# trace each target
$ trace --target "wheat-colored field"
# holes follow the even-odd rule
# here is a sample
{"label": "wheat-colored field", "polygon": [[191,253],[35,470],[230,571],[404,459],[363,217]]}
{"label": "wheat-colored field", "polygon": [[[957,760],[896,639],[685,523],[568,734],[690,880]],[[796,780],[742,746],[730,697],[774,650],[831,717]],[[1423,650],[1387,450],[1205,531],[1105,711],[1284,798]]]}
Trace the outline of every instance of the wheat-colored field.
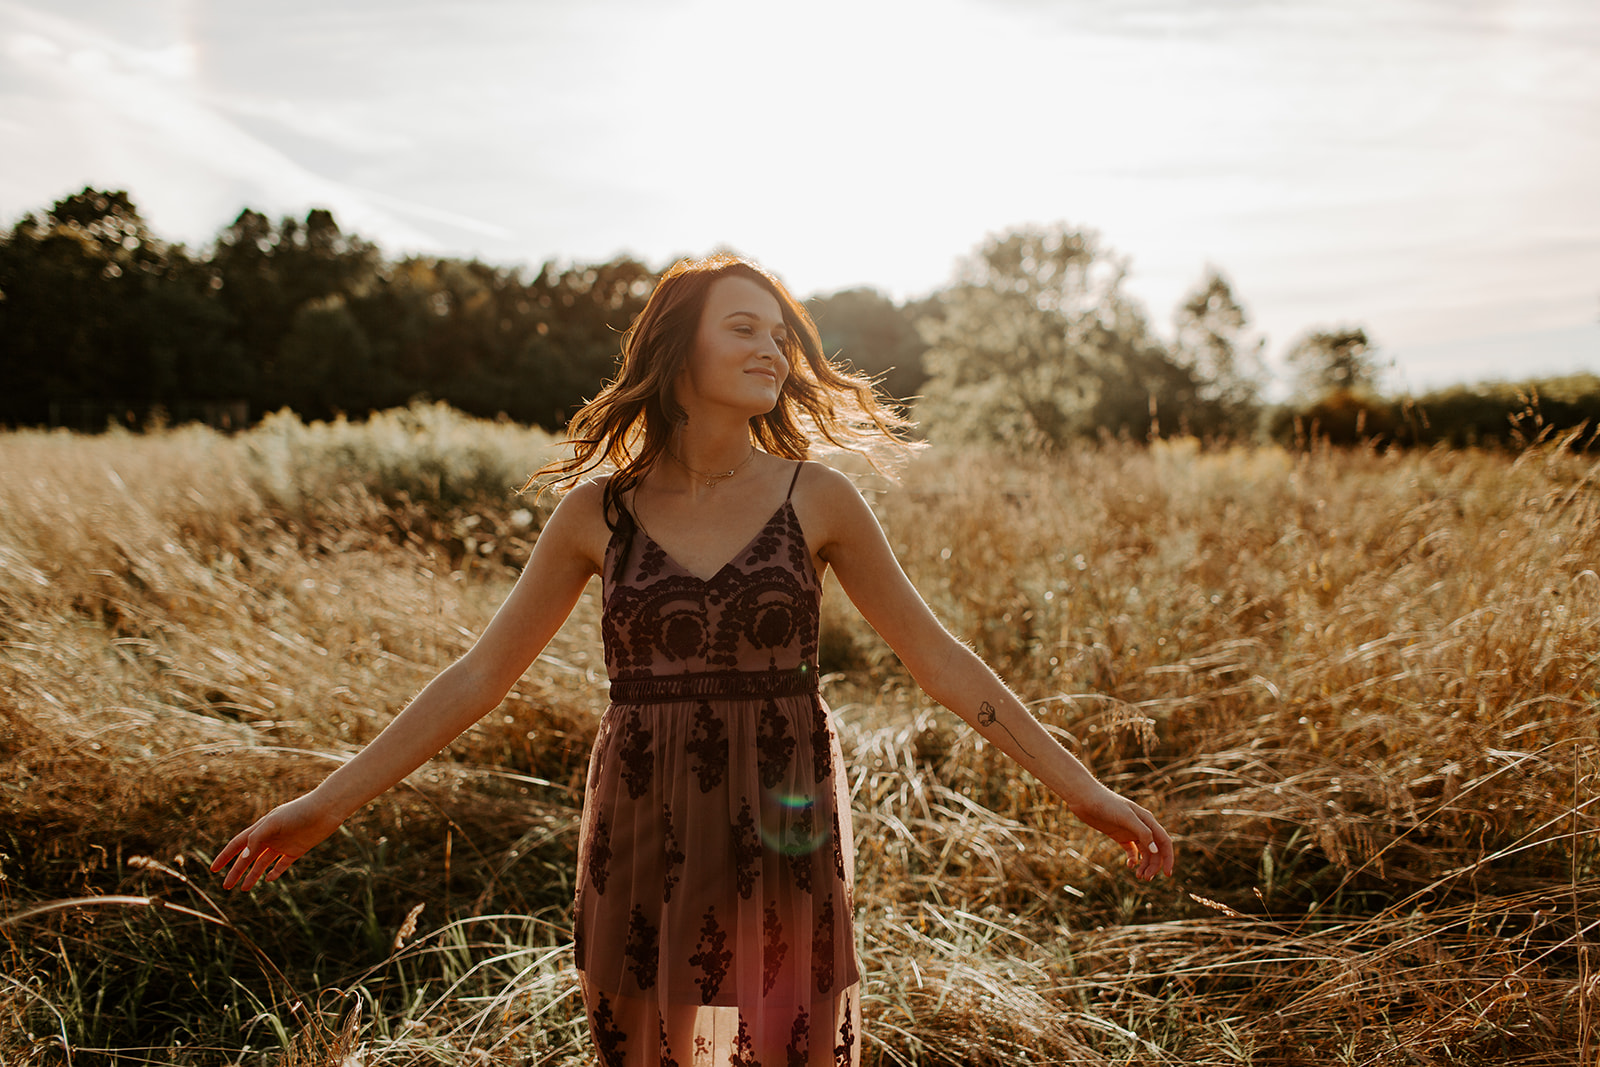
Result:
{"label": "wheat-colored field", "polygon": [[[1144,886],[1033,782],[921,695],[834,587],[825,605],[824,688],[841,722],[857,828],[866,1061],[875,1064],[1600,1064],[1600,743],[1600,464],[1550,442],[1519,455],[1104,445],[1046,459],[927,452],[892,486],[862,479],[909,573],[951,629],[971,642],[1103,777],[1159,812],[1180,842],[1178,877]],[[589,1055],[566,942],[582,772],[603,698],[594,591],[501,708],[277,882],[246,897],[223,894],[204,866],[235,830],[346,758],[473,638],[506,592],[550,504],[509,492],[550,453],[546,436],[421,406],[361,423],[305,426],[285,416],[233,438],[190,427],[138,435],[0,434],[0,1063],[584,1064]]]}

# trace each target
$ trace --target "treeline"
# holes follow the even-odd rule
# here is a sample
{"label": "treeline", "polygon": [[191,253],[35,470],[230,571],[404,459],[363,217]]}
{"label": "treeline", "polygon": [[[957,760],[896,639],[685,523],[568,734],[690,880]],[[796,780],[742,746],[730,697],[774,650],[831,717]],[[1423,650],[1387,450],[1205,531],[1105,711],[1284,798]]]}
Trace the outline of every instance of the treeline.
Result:
{"label": "treeline", "polygon": [[[275,222],[247,208],[202,251],[167,242],[151,232],[125,193],[85,189],[19,221],[0,242],[0,425],[59,425],[88,430],[167,419],[238,428],[283,407],[311,420],[393,407],[424,396],[477,415],[559,428],[613,373],[620,337],[654,286],[658,271],[630,257],[592,265],[545,264],[535,272],[446,257],[388,258],[321,209]],[[1266,405],[1264,345],[1223,273],[1209,269],[1174,310],[1172,339],[1156,334],[1144,309],[1123,291],[1126,263],[1088,233],[1057,225],[994,236],[962,261],[950,285],[926,298],[901,304],[872,289],[847,290],[807,301],[829,351],[878,378],[885,393],[908,404],[925,433],[942,438],[1049,448],[1083,437],[1189,434],[1211,438],[1489,444],[1600,422],[1600,381],[1591,376],[1512,387],[1445,390],[1418,398],[1384,398],[1376,390],[1384,361],[1362,327],[1310,329],[1285,352],[1296,390],[1290,404]]]}
{"label": "treeline", "polygon": [[522,270],[431,256],[386,260],[369,241],[344,232],[325,209],[275,222],[246,209],[202,252],[164,241],[150,231],[125,193],[87,189],[17,223],[0,242],[0,370],[7,385],[0,399],[0,423],[102,429],[108,417],[141,423],[159,411],[174,419],[239,425],[286,406],[308,418],[363,414],[427,395],[470,413],[556,427],[612,372],[619,337],[654,285],[655,272],[632,259],[561,269],[549,263],[530,278]]}

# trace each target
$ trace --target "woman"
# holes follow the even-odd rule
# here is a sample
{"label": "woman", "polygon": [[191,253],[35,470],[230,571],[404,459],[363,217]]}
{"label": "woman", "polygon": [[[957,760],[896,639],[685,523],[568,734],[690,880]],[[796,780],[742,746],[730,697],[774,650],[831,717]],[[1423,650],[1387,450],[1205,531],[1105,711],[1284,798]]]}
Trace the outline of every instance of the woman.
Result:
{"label": "woman", "polygon": [[853,847],[838,740],[816,687],[817,624],[821,577],[827,568],[924,689],[1059,794],[1077,817],[1122,844],[1139,878],[1173,871],[1172,840],[1150,812],[1108,790],[1050,736],[977,656],[945,631],[906,579],[868,506],[845,476],[806,458],[814,439],[852,448],[893,436],[904,423],[879,405],[867,381],[829,364],[809,316],[774,278],[744,260],[720,256],[677,264],[665,275],[624,339],[622,371],[568,428],[575,454],[549,468],[570,485],[605,462],[615,471],[571,487],[549,519],[516,586],[471,651],[444,671],[364,750],[309,793],[275,809],[232,840],[214,862],[229,889],[275,878],[367,801],[392,786],[495,706],[564,622],[591,577],[602,576],[603,638],[612,687],[588,773],[574,917],[575,954],[596,1051],[604,1065],[855,1065],[859,1055],[859,970],[851,927]]}

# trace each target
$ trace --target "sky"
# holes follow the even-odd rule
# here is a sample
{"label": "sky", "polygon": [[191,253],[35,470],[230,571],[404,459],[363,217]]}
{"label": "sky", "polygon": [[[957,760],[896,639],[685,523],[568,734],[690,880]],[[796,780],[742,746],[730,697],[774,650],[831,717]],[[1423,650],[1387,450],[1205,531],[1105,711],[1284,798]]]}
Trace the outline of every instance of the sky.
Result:
{"label": "sky", "polygon": [[128,191],[156,234],[202,247],[246,205],[278,217],[320,206],[387,251],[476,256],[495,263],[599,262],[627,252],[659,268],[675,257],[730,246],[763,262],[802,296],[866,284],[902,300],[936,291],[986,236],[1033,223],[1089,229],[1128,265],[1127,289],[1169,335],[1173,308],[1211,265],[1225,273],[1274,359],[1309,329],[1361,325],[1395,366],[1387,385],[1404,388],[1600,368],[1600,2],[1584,0],[822,0],[783,5],[717,0],[281,0],[269,6],[168,0],[0,0],[0,226],[87,185]]}

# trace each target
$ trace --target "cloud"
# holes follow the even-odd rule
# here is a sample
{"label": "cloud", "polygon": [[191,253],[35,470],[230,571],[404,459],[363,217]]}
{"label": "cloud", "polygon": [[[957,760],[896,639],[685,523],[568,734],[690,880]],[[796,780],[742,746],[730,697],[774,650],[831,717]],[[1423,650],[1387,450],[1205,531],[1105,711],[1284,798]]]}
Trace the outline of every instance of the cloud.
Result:
{"label": "cloud", "polygon": [[[183,42],[144,47],[117,40],[82,22],[6,4],[0,8],[0,45],[13,61],[11,82],[0,99],[26,105],[4,109],[16,116],[11,149],[27,160],[27,174],[0,185],[6,200],[39,203],[88,184],[127,189],[161,231],[189,240],[203,240],[246,204],[272,212],[299,213],[314,205],[330,208],[345,226],[393,248],[438,249],[444,244],[432,223],[479,233],[505,234],[505,228],[389,194],[376,194],[318,173],[244,126],[234,112],[252,113],[246,103],[214,99],[199,79],[194,47]],[[330,117],[308,118],[306,110],[258,105],[253,110],[312,138],[388,151],[399,143],[393,138],[362,138]]]}

